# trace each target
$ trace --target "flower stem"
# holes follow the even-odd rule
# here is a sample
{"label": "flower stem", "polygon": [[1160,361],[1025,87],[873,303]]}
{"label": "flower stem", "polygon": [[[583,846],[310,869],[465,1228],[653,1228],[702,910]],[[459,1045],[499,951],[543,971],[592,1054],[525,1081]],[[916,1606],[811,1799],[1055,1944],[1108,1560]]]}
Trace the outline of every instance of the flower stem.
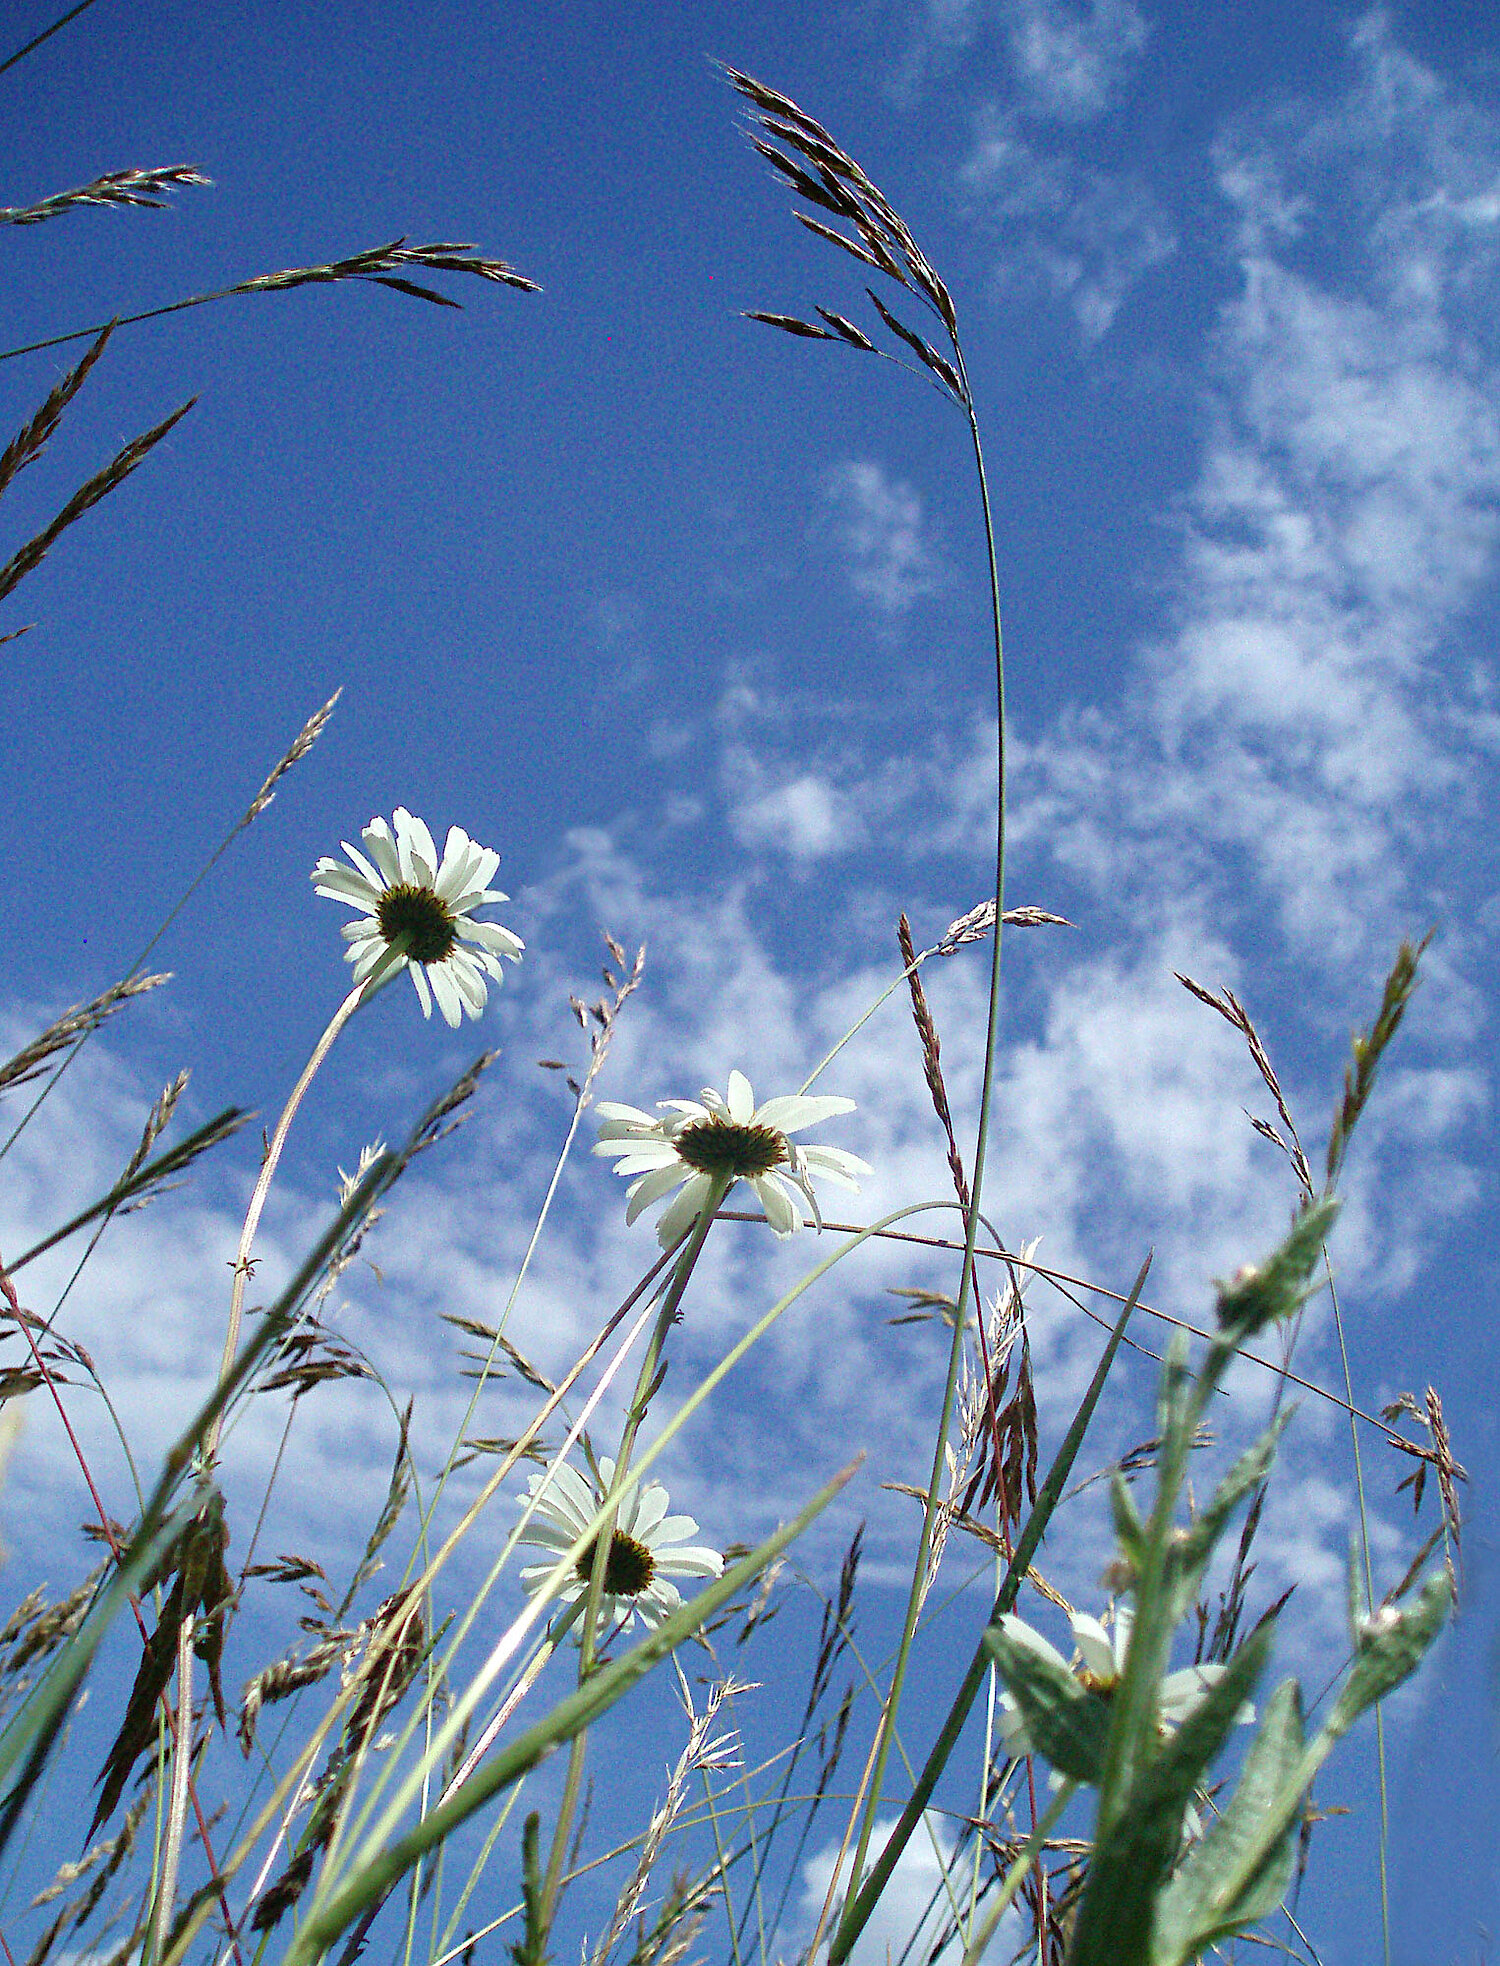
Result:
{"label": "flower stem", "polygon": [[[681,1250],[666,1288],[642,1361],[623,1427],[611,1486],[617,1495],[622,1489],[631,1451],[660,1378],[658,1370],[670,1327],[677,1321],[681,1301],[716,1214],[734,1177],[729,1174],[716,1176]],[[565,1856],[581,1786],[587,1746],[587,1729],[581,1729],[571,1741],[568,1767],[548,1860],[539,1919],[543,1947],[555,1916]],[[618,1513],[618,1504],[607,1512],[595,1539],[591,1573],[579,1643],[579,1685],[586,1680],[594,1668],[600,1607]]]}
{"label": "flower stem", "polygon": [[[261,1169],[244,1221],[235,1258],[230,1312],[219,1373],[220,1381],[228,1374],[238,1348],[246,1284],[253,1267],[250,1254],[270,1186],[294,1117],[313,1079],[344,1026],[372,988],[373,976],[349,992],[320,1038],[289,1097],[267,1145]],[[204,1440],[204,1460],[211,1463],[218,1447],[221,1419],[216,1417]]]}

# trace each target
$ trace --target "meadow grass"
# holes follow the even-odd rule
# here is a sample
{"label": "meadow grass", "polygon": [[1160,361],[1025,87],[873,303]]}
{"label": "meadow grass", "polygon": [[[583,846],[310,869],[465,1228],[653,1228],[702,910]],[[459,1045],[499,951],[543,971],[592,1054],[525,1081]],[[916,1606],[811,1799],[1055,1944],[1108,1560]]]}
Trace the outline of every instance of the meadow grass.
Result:
{"label": "meadow grass", "polygon": [[[480,1007],[521,945],[492,915],[494,855],[455,830],[441,849],[409,813],[371,823],[347,862],[319,861],[318,892],[351,906],[353,981],[268,1136],[238,1245],[216,1386],[118,1522],[67,1416],[80,1396],[104,1401],[132,1470],[131,1424],[59,1317],[23,1306],[16,1279],[46,1250],[99,1236],[241,1134],[235,1108],[164,1147],[185,1081],[167,1087],[121,1175],[92,1204],[5,1257],[0,1428],[25,1397],[51,1401],[73,1446],[101,1556],[64,1595],[23,1594],[0,1633],[0,1848],[12,1856],[57,1837],[57,1792],[92,1810],[85,1847],[0,1925],[9,1959],[350,1961],[368,1944],[434,1966],[504,1948],[515,1966],[541,1966],[587,1923],[589,1965],[849,1957],[914,1848],[931,1854],[932,1903],[907,1936],[913,1955],[1178,1966],[1249,1930],[1285,1936],[1315,1775],[1345,1733],[1416,1668],[1450,1608],[1461,1480],[1435,1391],[1373,1417],[1311,1383],[1292,1364],[1303,1305],[1333,1274],[1327,1255],[1348,1148],[1415,987],[1423,945],[1402,946],[1349,1070],[1316,1173],[1266,1048],[1236,995],[1180,980],[1241,1035],[1278,1116],[1252,1123],[1288,1160],[1292,1222],[1282,1243],[1224,1283],[1203,1327],[1173,1330],[1141,1448],[1104,1469],[1116,1545],[1103,1620],[1074,1607],[1036,1567],[1043,1534],[1064,1563],[1088,1429],[1148,1318],[1149,1257],[1127,1289],[1065,1274],[1002,1242],[982,1209],[1001,1024],[1002,931],[1062,926],[1061,916],[1005,906],[1006,751],[1001,592],[979,422],[952,295],[894,207],[831,133],[782,93],[730,69],[756,148],[794,194],[796,219],[874,278],[866,327],[841,305],[751,315],[785,335],[896,363],[932,386],[968,436],[992,601],[997,813],[992,897],[919,953],[903,914],[889,995],[904,988],[953,1187],[869,1221],[832,1208],[827,1183],[856,1193],[863,1162],[799,1133],[845,1117],[835,1062],[873,1004],[796,1092],[757,1103],[743,1078],[650,1113],[599,1096],[614,1033],[650,976],[612,937],[599,1000],[572,999],[587,1056],[542,1062],[566,1079],[573,1106],[503,1316],[450,1315],[472,1390],[435,1476],[423,1478],[401,1389],[386,1385],[395,1448],[385,1498],[343,1582],[302,1554],[229,1563],[226,1502],[244,1503],[227,1426],[253,1399],[286,1404],[284,1435],[339,1381],[380,1375],[322,1316],[330,1294],[419,1157],[441,1146],[482,1088],[488,1053],[435,1101],[399,1146],[366,1153],[332,1217],[273,1304],[246,1313],[261,1213],[304,1094],[365,1002],[404,971],[453,1026]],[[946,1339],[930,1462],[904,1490],[921,1507],[900,1634],[887,1657],[866,1657],[858,1635],[861,1537],[855,1534],[831,1591],[788,1583],[787,1554],[855,1472],[841,1467],[757,1547],[718,1553],[668,1510],[655,1466],[787,1311],[874,1238],[952,1257],[953,1291],[909,1290],[901,1314]],[[1350,1573],[1348,1655],[1310,1733],[1297,1683],[1266,1678],[1285,1601],[1255,1604],[1255,1540],[1295,1385],[1345,1408],[1363,1523],[1362,1425],[1403,1448],[1419,1505],[1431,1471],[1438,1520],[1395,1589],[1379,1595],[1367,1531]],[[638,1211],[661,1202],[660,1250],[593,1312],[597,1336],[554,1383],[509,1335],[566,1166],[594,1119]],[[754,1223],[817,1254],[791,1288],[748,1306],[749,1328],[663,1415],[658,1398],[706,1238],[723,1222]],[[410,274],[468,274],[526,293],[535,283],[470,246],[393,243],[320,265],[261,276],[128,318],[145,319],[222,299],[355,281],[452,306]],[[976,1138],[959,1136],[922,969],[968,951],[990,962],[989,1011]],[[0,1069],[14,1119],[1,1160],[87,1042],[163,979],[146,948],[125,978],[58,1018]],[[1061,1289],[1101,1323],[1100,1352],[1084,1398],[1055,1439],[1040,1424],[1028,1331],[1028,1294]],[[0,455],[0,491],[44,454],[125,322],[105,322],[12,351],[91,341]],[[1226,1467],[1202,1459],[1228,1372],[1266,1338],[1280,1341],[1270,1425]],[[0,567],[0,599],[166,438],[188,402],[115,453]],[[0,208],[0,224],[42,224],[85,206],[149,206],[203,178],[179,166],[116,173],[24,208]],[[99,1762],[75,1717],[110,1628],[126,1633],[130,1684]],[[671,1759],[610,1755],[616,1707],[646,1680],[680,1736]],[[334,702],[311,716],[172,915],[318,744]],[[768,1679],[786,1739],[750,1766],[739,1718],[752,1672]],[[503,1371],[536,1401],[514,1438],[476,1435],[482,1395]],[[808,1930],[793,1899],[810,1852],[838,1843],[823,1910]],[[621,1841],[594,1831],[588,1786],[606,1765],[610,1817],[639,1825]],[[797,1683],[787,1604],[800,1591],[819,1611]],[[918,1640],[939,1615],[967,1630],[945,1672]],[[1071,1659],[1022,1621],[1019,1608],[1071,1620]],[[959,1543],[981,1554],[981,1584],[947,1592]],[[271,1630],[281,1635],[233,1688],[225,1664]],[[376,1573],[399,1560],[399,1582],[376,1600]],[[496,1499],[522,1504],[497,1530]]]}

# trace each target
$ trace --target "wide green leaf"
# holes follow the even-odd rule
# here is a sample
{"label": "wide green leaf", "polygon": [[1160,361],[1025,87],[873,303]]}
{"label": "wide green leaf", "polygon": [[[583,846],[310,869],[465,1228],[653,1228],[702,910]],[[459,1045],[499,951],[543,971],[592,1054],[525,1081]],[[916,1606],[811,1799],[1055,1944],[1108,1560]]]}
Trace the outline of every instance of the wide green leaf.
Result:
{"label": "wide green leaf", "polygon": [[1286,1407],[1263,1434],[1237,1458],[1220,1482],[1208,1504],[1186,1530],[1175,1554],[1173,1573],[1174,1623],[1194,1600],[1205,1571],[1230,1516],[1243,1498],[1265,1479],[1271,1467],[1281,1434],[1297,1409]]}
{"label": "wide green leaf", "polygon": [[1300,1689],[1294,1680],[1286,1680],[1270,1698],[1230,1805],[1183,1861],[1159,1899],[1150,1966],[1186,1966],[1209,1945],[1272,1913],[1281,1901],[1290,1882],[1295,1860],[1295,1827],[1300,1795],[1295,1793],[1291,1808],[1279,1800],[1304,1754]]}
{"label": "wide green leaf", "polygon": [[1111,1826],[1096,1842],[1077,1924],[1069,1966],[1121,1966],[1148,1958],[1157,1899],[1181,1844],[1186,1811],[1255,1686],[1269,1656],[1274,1628],[1264,1623],[1256,1628],[1227,1664],[1223,1674],[1138,1773],[1111,1818]]}
{"label": "wide green leaf", "polygon": [[1405,1611],[1386,1605],[1361,1627],[1355,1660],[1327,1724],[1331,1734],[1342,1735],[1367,1708],[1401,1684],[1415,1669],[1439,1633],[1451,1607],[1453,1594],[1447,1574],[1441,1571],[1426,1582],[1414,1607]]}

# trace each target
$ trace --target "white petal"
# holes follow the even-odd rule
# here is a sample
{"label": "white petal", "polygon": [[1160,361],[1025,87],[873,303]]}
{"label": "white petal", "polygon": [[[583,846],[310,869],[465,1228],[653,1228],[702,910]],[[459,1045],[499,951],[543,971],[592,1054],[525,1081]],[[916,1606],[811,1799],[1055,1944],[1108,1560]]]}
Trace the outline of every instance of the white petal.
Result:
{"label": "white petal", "polygon": [[[674,1189],[682,1182],[684,1171],[680,1162],[641,1176],[628,1192],[626,1221],[628,1226],[636,1220],[643,1210]],[[703,1183],[708,1178],[700,1175],[689,1178],[685,1192],[697,1183]],[[694,1201],[689,1214],[696,1213],[702,1201]]]}
{"label": "white petal", "polygon": [[627,1122],[654,1130],[659,1123],[652,1115],[630,1105],[612,1101],[599,1101],[595,1108],[596,1114],[606,1121],[618,1124]]}
{"label": "white petal", "polygon": [[424,822],[403,808],[397,808],[394,816],[397,847],[405,872],[405,878],[413,880],[415,885],[435,887],[439,858],[430,831]]}
{"label": "white petal", "polygon": [[[463,1004],[454,978],[451,963],[445,962],[428,967],[427,975],[440,1012],[450,1028],[457,1029],[462,1022]],[[418,973],[417,966],[413,966],[413,974]]]}
{"label": "white petal", "polygon": [[997,1717],[997,1725],[1008,1758],[1019,1759],[1034,1751],[1020,1709],[1013,1696],[1007,1692],[1001,1695]]}
{"label": "white petal", "polygon": [[431,998],[425,973],[420,964],[408,964],[407,966],[422,1006],[424,1017],[430,1018],[431,1008]]}
{"label": "white petal", "polygon": [[658,1525],[664,1520],[669,1504],[668,1492],[659,1482],[651,1482],[636,1497],[631,1511],[632,1519],[628,1532],[654,1550]]}
{"label": "white petal", "polygon": [[[597,1511],[597,1498],[591,1485],[569,1464],[565,1462],[552,1467],[542,1507],[553,1506],[565,1520],[571,1519],[575,1536],[586,1528]],[[539,1487],[545,1475],[534,1477]]]}
{"label": "white petal", "polygon": [[[362,831],[361,835],[375,868],[379,870],[378,877],[381,885],[389,886],[397,883],[403,878],[395,844],[389,827],[383,817],[377,816]],[[346,841],[343,848],[355,863],[362,866],[370,866]]]}
{"label": "white petal", "polygon": [[689,1169],[667,1143],[647,1142],[601,1142],[594,1149],[595,1154],[613,1154],[617,1159],[615,1172],[623,1178],[629,1178],[639,1173],[665,1168],[672,1168],[679,1178],[687,1178]]}
{"label": "white petal", "polygon": [[800,1151],[810,1171],[841,1186],[857,1191],[859,1175],[869,1175],[873,1171],[869,1164],[853,1154],[837,1148],[810,1143],[801,1147]]}
{"label": "white petal", "polygon": [[663,1516],[656,1524],[650,1539],[652,1550],[661,1553],[663,1546],[684,1542],[698,1533],[699,1526],[696,1520],[685,1514]]}
{"label": "white petal", "polygon": [[1097,1619],[1086,1613],[1074,1613],[1070,1619],[1071,1628],[1087,1671],[1106,1684],[1112,1685],[1119,1677],[1119,1668],[1114,1647],[1109,1634]]}
{"label": "white petal", "polygon": [[705,1174],[695,1174],[665,1211],[658,1225],[658,1239],[663,1247],[668,1247],[687,1229],[702,1210],[711,1188],[711,1177]]}
{"label": "white petal", "polygon": [[481,922],[466,922],[462,930],[463,940],[478,944],[494,954],[504,956],[518,961],[525,947],[523,941],[501,925]]}
{"label": "white petal", "polygon": [[1000,1622],[1007,1636],[1017,1643],[1022,1645],[1063,1672],[1069,1671],[1068,1662],[1048,1640],[1013,1613],[1006,1613]]}
{"label": "white petal", "polygon": [[793,1132],[855,1109],[855,1102],[846,1098],[823,1095],[786,1095],[769,1100],[754,1114],[757,1122],[771,1126],[781,1132]]}
{"label": "white petal", "polygon": [[726,1090],[726,1103],[731,1117],[739,1124],[749,1124],[755,1116],[755,1110],[752,1087],[746,1077],[736,1069],[731,1071]]}
{"label": "white petal", "polygon": [[372,915],[376,912],[383,889],[351,868],[345,868],[330,860],[321,860],[312,873],[317,895],[338,900]]}
{"label": "white petal", "polygon": [[672,1585],[664,1580],[654,1581],[650,1589],[634,1602],[634,1609],[648,1629],[654,1629],[682,1604],[680,1595]]}
{"label": "white petal", "polygon": [[792,1199],[787,1186],[772,1173],[751,1178],[750,1184],[761,1201],[769,1225],[778,1237],[785,1238],[795,1233],[802,1225],[801,1212]]}
{"label": "white petal", "polygon": [[487,987],[484,977],[473,969],[450,959],[442,968],[450,974],[471,1016],[477,1017],[483,1009],[487,1000]]}
{"label": "white petal", "polygon": [[720,1553],[704,1546],[685,1546],[681,1548],[657,1549],[653,1551],[658,1572],[673,1575],[708,1577],[722,1575],[723,1559]]}

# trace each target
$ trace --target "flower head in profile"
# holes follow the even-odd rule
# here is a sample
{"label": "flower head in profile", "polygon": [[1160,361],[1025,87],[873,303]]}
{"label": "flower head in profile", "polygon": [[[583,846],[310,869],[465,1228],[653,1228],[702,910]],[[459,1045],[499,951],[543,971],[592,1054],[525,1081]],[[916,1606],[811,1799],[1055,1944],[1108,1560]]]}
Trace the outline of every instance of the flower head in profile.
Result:
{"label": "flower head in profile", "polygon": [[605,1101],[597,1106],[602,1122],[594,1153],[615,1157],[617,1174],[633,1181],[627,1196],[627,1223],[673,1189],[680,1189],[659,1222],[658,1237],[669,1248],[698,1216],[718,1179],[746,1180],[754,1191],[775,1234],[786,1238],[802,1226],[801,1204],[805,1201],[816,1223],[822,1222],[812,1184],[814,1174],[856,1191],[857,1177],[870,1171],[866,1163],[841,1148],[793,1143],[789,1134],[854,1109],[854,1102],[842,1097],[791,1095],[773,1098],[756,1107],[750,1082],[737,1070],[731,1072],[725,1095],[706,1087],[698,1100],[659,1101],[660,1119],[629,1105]]}
{"label": "flower head in profile", "polygon": [[311,873],[317,894],[354,906],[362,917],[342,929],[357,984],[408,967],[425,1016],[430,1017],[433,998],[449,1027],[458,1028],[464,1012],[477,1019],[487,1002],[487,979],[503,980],[502,957],[519,960],[525,944],[506,927],[472,919],[474,909],[509,898],[487,886],[499,865],[499,853],[481,847],[456,826],[450,828],[440,862],[429,827],[402,808],[395,809],[394,830],[378,815],[362,830],[363,852],[343,841],[351,867],[324,856]]}
{"label": "flower head in profile", "polygon": [[[606,1563],[600,1611],[600,1631],[624,1631],[637,1617],[652,1630],[681,1605],[681,1595],[673,1579],[718,1577],[724,1564],[718,1551],[691,1543],[699,1524],[687,1515],[668,1515],[669,1493],[660,1483],[650,1482],[643,1488],[631,1488],[620,1503]],[[534,1497],[547,1485],[519,1542],[546,1550],[546,1560],[521,1570],[522,1585],[531,1593],[539,1592],[563,1555],[592,1523],[614,1478],[615,1463],[606,1457],[597,1463],[604,1487],[600,1491],[565,1463],[531,1477],[527,1495]],[[557,1595],[560,1603],[573,1603],[589,1590],[596,1549],[592,1542],[581,1552]]]}
{"label": "flower head in profile", "polygon": [[[1112,1632],[1098,1619],[1086,1613],[1070,1612],[1069,1619],[1078,1655],[1072,1667],[1049,1641],[1011,1613],[1003,1621],[1007,1634],[1063,1671],[1072,1670],[1086,1691],[1105,1701],[1111,1698],[1123,1674],[1128,1654],[1134,1614],[1128,1603],[1115,1605]],[[1203,1699],[1225,1670],[1221,1664],[1205,1663],[1173,1672],[1162,1679],[1158,1719],[1163,1732],[1174,1732]],[[1008,1756],[1017,1758],[1036,1752],[1015,1697],[1006,1691],[1000,1699],[999,1730]],[[1254,1718],[1253,1708],[1246,1704],[1237,1718],[1244,1723]]]}

